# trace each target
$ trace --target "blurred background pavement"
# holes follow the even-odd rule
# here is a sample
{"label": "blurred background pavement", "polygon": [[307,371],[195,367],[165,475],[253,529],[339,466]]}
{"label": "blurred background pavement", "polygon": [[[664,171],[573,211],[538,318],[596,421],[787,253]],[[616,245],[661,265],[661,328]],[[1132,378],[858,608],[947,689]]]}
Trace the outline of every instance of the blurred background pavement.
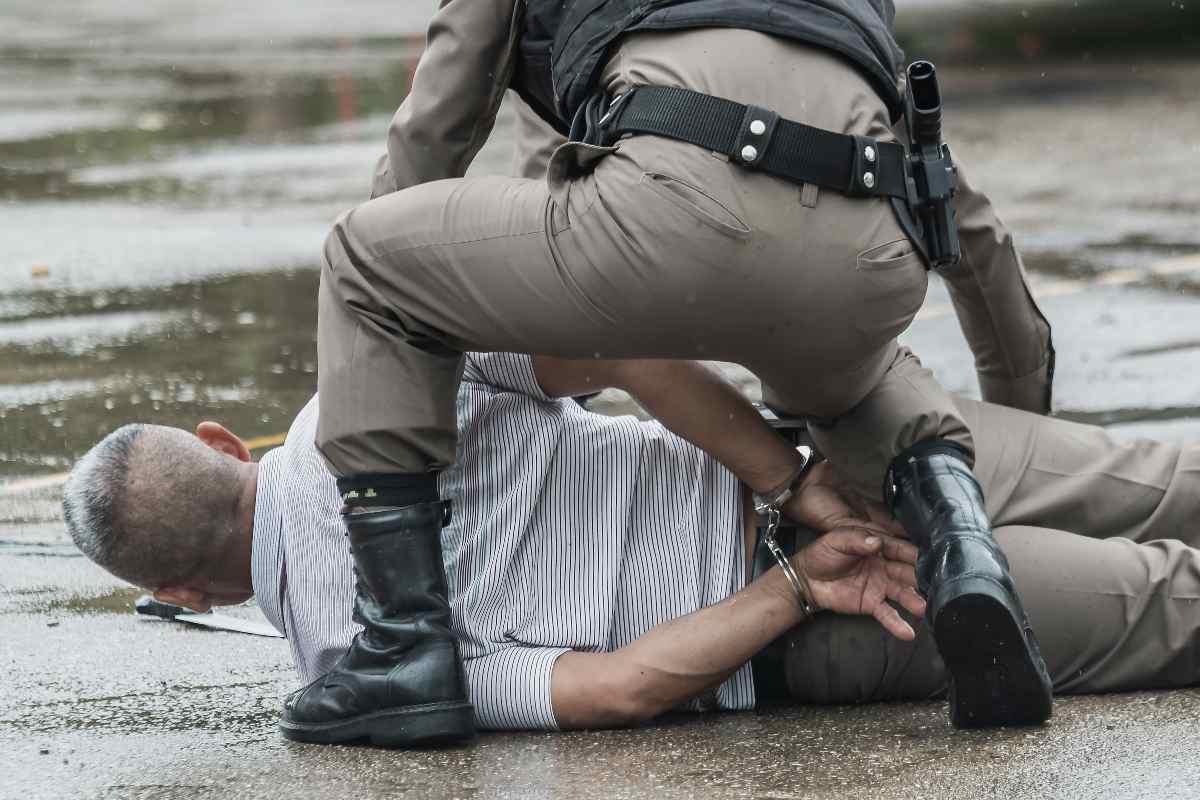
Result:
{"label": "blurred background pavement", "polygon": [[[1198,695],[1192,692],[1067,700],[1051,728],[1032,732],[953,733],[937,703],[737,715],[639,732],[486,738],[469,751],[404,754],[307,748],[282,742],[271,727],[279,698],[293,683],[283,643],[144,623],[128,613],[134,593],[92,567],[69,546],[59,518],[56,478],[103,433],[134,419],[189,427],[213,418],[267,448],[315,389],[315,294],[320,243],[337,213],[364,200],[390,115],[406,93],[433,2],[410,0],[346,0],[341,3],[210,0],[134,3],[111,0],[4,0],[0,7],[0,656],[9,680],[0,709],[0,797],[54,797],[380,796],[449,797],[655,796],[666,797],[1195,797]],[[1059,360],[1056,400],[1061,415],[1107,425],[1119,436],[1200,435],[1200,102],[1200,2],[1176,0],[1045,2],[899,0],[898,29],[911,57],[935,57],[946,81],[948,140],[1014,230],[1054,328]],[[934,281],[925,310],[905,338],[951,389],[976,394],[973,369],[943,289]],[[506,115],[474,170],[506,172],[512,144]],[[627,413],[627,400],[607,395],[603,408]],[[730,370],[752,395],[753,380]]]}

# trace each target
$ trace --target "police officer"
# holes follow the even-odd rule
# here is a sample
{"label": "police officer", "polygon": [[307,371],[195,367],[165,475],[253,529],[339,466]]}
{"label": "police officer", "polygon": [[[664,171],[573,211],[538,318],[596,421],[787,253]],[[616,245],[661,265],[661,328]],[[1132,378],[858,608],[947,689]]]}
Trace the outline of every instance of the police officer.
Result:
{"label": "police officer", "polygon": [[[379,744],[404,745],[468,737],[474,730],[448,618],[439,534],[450,510],[439,499],[437,475],[455,456],[455,390],[464,349],[539,353],[571,358],[691,357],[739,362],[757,373],[774,408],[810,418],[818,446],[869,496],[886,500],[920,548],[919,577],[940,651],[951,676],[951,717],[960,726],[1039,722],[1050,716],[1050,681],[989,525],[972,467],[972,436],[945,392],[898,340],[926,297],[928,264],[890,200],[876,193],[903,109],[892,0],[442,0],[409,94],[394,118],[371,201],[341,216],[326,243],[319,302],[319,388],[323,399],[317,444],[338,481],[358,576],[356,617],[365,629],[331,673],[288,699],[281,724],[286,735],[325,743],[367,736]],[[1045,412],[1054,359],[1047,326],[1030,297],[1010,240],[985,199],[964,187],[957,198],[965,263],[946,277],[974,352],[985,398]],[[546,180],[461,177],[488,134],[509,86],[560,131],[587,135],[556,150]],[[621,138],[594,135],[643,87],[687,89],[638,112],[662,132]],[[820,173],[838,160],[804,152],[808,139],[850,145],[844,188],[779,176],[772,163]],[[725,132],[729,148],[698,147],[687,136],[711,131],[732,111],[745,115]],[[800,476],[758,490],[764,512],[780,506]]]}

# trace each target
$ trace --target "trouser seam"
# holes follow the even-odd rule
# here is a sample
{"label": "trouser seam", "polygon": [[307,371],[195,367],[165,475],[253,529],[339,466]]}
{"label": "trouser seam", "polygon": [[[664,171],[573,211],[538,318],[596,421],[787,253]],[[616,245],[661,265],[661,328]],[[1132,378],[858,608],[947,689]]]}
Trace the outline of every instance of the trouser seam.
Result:
{"label": "trouser seam", "polygon": [[433,248],[457,246],[501,240],[516,239],[545,234],[545,227],[534,230],[517,233],[508,233],[479,237],[471,239],[454,240],[411,245],[401,248],[387,250],[387,256],[395,255]]}

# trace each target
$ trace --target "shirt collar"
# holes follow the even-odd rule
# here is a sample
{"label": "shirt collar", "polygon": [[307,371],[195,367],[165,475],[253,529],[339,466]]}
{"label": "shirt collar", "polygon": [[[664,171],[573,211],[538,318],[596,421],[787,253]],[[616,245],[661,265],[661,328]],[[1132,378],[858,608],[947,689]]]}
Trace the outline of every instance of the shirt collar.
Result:
{"label": "shirt collar", "polygon": [[280,450],[275,450],[265,455],[258,468],[251,559],[251,571],[252,585],[257,602],[264,615],[273,626],[286,635],[283,619],[284,559],[281,470]]}

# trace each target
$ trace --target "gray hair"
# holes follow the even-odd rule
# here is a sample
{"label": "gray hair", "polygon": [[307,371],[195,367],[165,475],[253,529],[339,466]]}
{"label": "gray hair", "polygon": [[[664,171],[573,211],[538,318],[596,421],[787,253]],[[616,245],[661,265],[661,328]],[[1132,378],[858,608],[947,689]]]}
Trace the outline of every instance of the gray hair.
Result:
{"label": "gray hair", "polygon": [[241,493],[240,476],[236,464],[207,447],[197,438],[179,429],[132,423],[115,430],[92,448],[75,466],[64,488],[63,505],[66,527],[75,544],[89,559],[122,579],[149,589],[181,584],[201,574],[224,549],[235,529],[237,503]]}

